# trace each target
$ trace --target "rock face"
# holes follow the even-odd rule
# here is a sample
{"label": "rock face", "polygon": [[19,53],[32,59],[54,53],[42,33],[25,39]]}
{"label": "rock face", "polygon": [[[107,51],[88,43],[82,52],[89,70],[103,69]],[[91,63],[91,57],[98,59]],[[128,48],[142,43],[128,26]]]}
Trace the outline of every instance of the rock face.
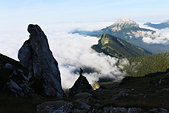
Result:
{"label": "rock face", "polygon": [[85,77],[82,75],[83,71],[80,67],[80,75],[78,79],[76,81],[73,86],[69,91],[69,96],[73,96],[78,93],[83,92],[87,92],[92,91],[92,87],[91,86],[86,78],[87,77]]}
{"label": "rock face", "polygon": [[61,85],[60,70],[59,72],[58,64],[54,57],[53,56],[48,44],[48,41],[46,36],[39,26],[30,24],[27,29],[30,34],[29,39],[25,41],[23,45],[20,49],[18,54],[18,58],[19,58],[21,64],[29,70],[29,75],[31,79],[31,86],[34,92],[38,94],[52,96],[56,96],[60,97],[63,96],[63,91]]}
{"label": "rock face", "polygon": [[0,93],[11,94],[13,94],[17,96],[25,96],[29,95],[30,90],[29,83],[28,84],[29,80],[29,79],[27,75],[28,75],[28,71],[21,65],[20,64],[20,63],[4,55],[0,54]]}

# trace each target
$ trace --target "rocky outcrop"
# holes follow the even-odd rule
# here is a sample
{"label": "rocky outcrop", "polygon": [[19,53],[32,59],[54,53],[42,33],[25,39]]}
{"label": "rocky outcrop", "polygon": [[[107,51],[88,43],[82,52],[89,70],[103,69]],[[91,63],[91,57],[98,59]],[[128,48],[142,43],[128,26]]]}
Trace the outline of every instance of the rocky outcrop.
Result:
{"label": "rocky outcrop", "polygon": [[41,95],[55,96],[59,97],[63,96],[63,91],[61,85],[61,80],[60,73],[57,62],[53,56],[48,44],[48,41],[46,36],[39,26],[30,24],[27,29],[30,34],[29,39],[25,41],[23,45],[20,49],[18,54],[18,58],[19,58],[21,64],[29,70],[29,74],[31,86],[34,92]]}
{"label": "rocky outcrop", "polygon": [[69,113],[72,108],[72,102],[70,102],[62,100],[57,100],[59,101],[51,101],[45,102],[41,104],[37,105],[36,109],[37,113]]}
{"label": "rocky outcrop", "polygon": [[29,95],[30,89],[28,82],[29,82],[29,79],[27,75],[28,75],[28,71],[16,61],[4,55],[0,54],[0,93],[15,94],[13,95],[20,96],[25,96]]}
{"label": "rocky outcrop", "polygon": [[138,107],[115,107],[112,105],[99,107],[95,107],[97,106],[95,105],[99,103],[92,104],[92,106],[91,106],[84,102],[78,101],[68,101],[62,100],[59,100],[55,101],[50,101],[37,105],[36,109],[37,113],[169,113],[169,111],[167,109],[163,108],[156,108],[146,109]]}
{"label": "rocky outcrop", "polygon": [[92,91],[92,88],[85,76],[82,75],[83,71],[80,67],[80,76],[79,77],[75,82],[73,86],[69,91],[69,96],[73,96],[78,93],[83,92],[87,92]]}

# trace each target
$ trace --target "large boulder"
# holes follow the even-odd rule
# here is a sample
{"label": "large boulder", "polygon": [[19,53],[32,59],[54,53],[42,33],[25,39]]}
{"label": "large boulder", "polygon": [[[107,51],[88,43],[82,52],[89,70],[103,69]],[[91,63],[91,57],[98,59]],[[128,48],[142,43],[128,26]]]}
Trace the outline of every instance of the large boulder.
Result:
{"label": "large boulder", "polygon": [[71,97],[79,93],[84,92],[88,92],[92,91],[92,88],[88,81],[86,77],[82,75],[83,71],[80,67],[80,76],[79,77],[75,82],[72,88],[70,88],[69,93],[70,98]]}
{"label": "large boulder", "polygon": [[35,93],[42,95],[53,96],[61,97],[64,94],[61,86],[61,80],[60,73],[57,62],[53,56],[48,44],[48,41],[46,36],[39,26],[30,24],[27,29],[30,34],[29,39],[25,41],[23,45],[20,49],[18,54],[18,58],[19,58],[21,64],[29,70],[29,76],[31,79],[30,78],[31,87]]}

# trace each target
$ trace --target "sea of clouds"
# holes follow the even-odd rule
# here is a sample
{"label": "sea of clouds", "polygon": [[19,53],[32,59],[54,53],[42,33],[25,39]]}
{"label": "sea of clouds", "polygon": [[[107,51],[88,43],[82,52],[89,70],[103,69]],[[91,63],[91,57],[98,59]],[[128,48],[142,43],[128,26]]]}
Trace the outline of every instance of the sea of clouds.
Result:
{"label": "sea of clouds", "polygon": [[150,29],[155,31],[156,32],[152,34],[151,32],[148,32],[146,36],[144,38],[143,36],[143,40],[142,38],[143,42],[150,44],[169,44],[169,28],[161,29],[161,30],[149,27],[145,25],[144,26],[141,22],[140,26],[144,28]]}
{"label": "sea of clouds", "polygon": [[[98,81],[100,77],[109,77],[118,80],[122,79],[126,73],[122,73],[118,67],[116,65],[118,59],[107,56],[101,53],[98,53],[91,49],[91,45],[97,44],[98,39],[96,37],[84,36],[76,34],[72,34],[69,32],[75,29],[92,30],[96,30],[107,26],[111,24],[109,23],[70,23],[68,24],[44,25],[40,25],[43,31],[44,31],[48,38],[49,44],[54,56],[58,62],[59,64],[59,68],[61,73],[62,83],[63,88],[71,88],[75,81],[79,76],[80,75],[78,73],[74,73],[74,70],[79,70],[79,68],[88,67],[89,67],[98,71],[97,72],[89,73],[84,73],[84,77],[85,75],[89,81],[90,84],[92,84],[97,81]],[[18,60],[17,55],[19,48],[21,47],[25,40],[29,39],[29,35],[26,30],[26,29],[27,28],[23,29],[17,28],[19,29],[9,30],[0,29],[0,44],[1,42],[0,53],[1,53],[8,56]]]}

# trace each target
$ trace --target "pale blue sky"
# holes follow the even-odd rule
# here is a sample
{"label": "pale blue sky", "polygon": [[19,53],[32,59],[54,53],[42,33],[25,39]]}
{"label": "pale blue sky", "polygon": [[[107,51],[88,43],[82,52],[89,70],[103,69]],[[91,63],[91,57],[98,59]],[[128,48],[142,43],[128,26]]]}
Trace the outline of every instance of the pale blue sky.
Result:
{"label": "pale blue sky", "polygon": [[32,23],[36,23],[51,24],[59,23],[80,22],[99,22],[114,21],[119,18],[122,17],[127,17],[132,19],[132,20],[145,22],[148,21],[156,22],[161,21],[168,20],[169,18],[169,0],[0,0],[0,25],[2,26],[11,24],[16,25]]}

